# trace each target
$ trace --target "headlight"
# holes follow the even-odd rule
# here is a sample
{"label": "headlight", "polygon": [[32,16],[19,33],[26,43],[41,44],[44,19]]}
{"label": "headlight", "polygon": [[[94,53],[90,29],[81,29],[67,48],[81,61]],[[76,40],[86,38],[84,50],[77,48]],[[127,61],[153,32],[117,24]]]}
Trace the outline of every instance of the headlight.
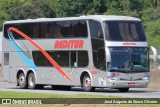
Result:
{"label": "headlight", "polygon": [[149,80],[149,77],[143,77],[142,80]]}
{"label": "headlight", "polygon": [[118,80],[120,73],[118,72],[111,72],[113,73],[109,72],[108,74],[108,78],[112,80]]}
{"label": "headlight", "polygon": [[114,80],[118,80],[118,78],[116,77],[110,77],[112,76],[108,77],[109,79]]}
{"label": "headlight", "polygon": [[145,73],[143,78],[141,79],[145,80],[149,80],[150,76],[149,72]]}

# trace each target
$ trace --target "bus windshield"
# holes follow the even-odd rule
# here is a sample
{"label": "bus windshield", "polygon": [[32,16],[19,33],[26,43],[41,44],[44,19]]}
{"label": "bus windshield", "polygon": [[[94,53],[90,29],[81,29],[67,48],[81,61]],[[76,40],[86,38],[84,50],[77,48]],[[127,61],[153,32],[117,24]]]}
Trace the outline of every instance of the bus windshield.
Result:
{"label": "bus windshield", "polygon": [[148,52],[148,48],[137,48],[131,47],[133,48],[127,47],[115,47],[113,48],[109,48],[110,50],[111,55],[111,59],[110,68],[108,69],[115,71],[113,70],[126,71],[147,71],[149,68],[149,63]]}
{"label": "bus windshield", "polygon": [[105,30],[106,36],[106,40],[117,41],[146,41],[146,39],[143,27],[140,21],[106,21],[105,24]]}

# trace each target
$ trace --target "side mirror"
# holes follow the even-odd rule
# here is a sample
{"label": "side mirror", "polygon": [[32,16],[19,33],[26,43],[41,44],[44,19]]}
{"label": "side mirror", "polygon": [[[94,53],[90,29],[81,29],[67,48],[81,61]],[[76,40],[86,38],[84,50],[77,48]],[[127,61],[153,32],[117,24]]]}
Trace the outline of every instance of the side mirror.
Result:
{"label": "side mirror", "polygon": [[151,51],[152,49],[153,55],[154,66],[155,70],[158,66],[158,52],[156,48],[152,46],[150,46]]}

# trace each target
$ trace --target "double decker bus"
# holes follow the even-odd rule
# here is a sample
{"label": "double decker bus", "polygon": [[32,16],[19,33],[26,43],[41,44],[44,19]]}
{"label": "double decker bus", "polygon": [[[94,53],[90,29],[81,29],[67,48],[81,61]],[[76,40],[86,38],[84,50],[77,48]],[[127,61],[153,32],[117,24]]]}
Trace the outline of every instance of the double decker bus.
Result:
{"label": "double decker bus", "polygon": [[144,88],[148,86],[149,82],[149,52],[148,45],[142,23],[140,19],[128,16],[94,15],[89,16],[72,17],[60,18],[45,18],[22,20],[9,21],[5,22],[3,28],[2,65],[3,77],[5,81],[17,83],[17,87],[18,86],[23,89],[29,88],[31,89],[42,88],[47,85],[51,85],[53,89],[70,89],[71,87],[78,86],[82,87],[86,91],[94,91],[95,88],[110,88],[117,89],[121,92],[127,92],[131,88]]}

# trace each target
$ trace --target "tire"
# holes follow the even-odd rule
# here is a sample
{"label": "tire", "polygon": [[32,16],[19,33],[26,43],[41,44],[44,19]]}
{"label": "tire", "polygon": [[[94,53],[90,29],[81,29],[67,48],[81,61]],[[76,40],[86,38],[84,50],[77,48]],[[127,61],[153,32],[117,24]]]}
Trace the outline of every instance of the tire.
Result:
{"label": "tire", "polygon": [[90,75],[85,75],[83,78],[83,83],[82,83],[84,90],[84,91],[91,92],[95,90],[95,88],[91,86],[91,80],[89,76]]}
{"label": "tire", "polygon": [[34,82],[36,81],[35,76],[33,73],[30,73],[28,77],[28,88],[33,89],[41,89],[45,86],[41,85],[38,85]]}
{"label": "tire", "polygon": [[119,88],[119,90],[118,88],[119,92],[128,92],[129,88]]}
{"label": "tire", "polygon": [[28,87],[28,86],[25,75],[24,73],[20,73],[19,77],[18,78],[18,83],[21,89],[27,89]]}
{"label": "tire", "polygon": [[70,90],[71,88],[71,86],[63,86],[55,85],[51,85],[52,89],[55,90]]}

